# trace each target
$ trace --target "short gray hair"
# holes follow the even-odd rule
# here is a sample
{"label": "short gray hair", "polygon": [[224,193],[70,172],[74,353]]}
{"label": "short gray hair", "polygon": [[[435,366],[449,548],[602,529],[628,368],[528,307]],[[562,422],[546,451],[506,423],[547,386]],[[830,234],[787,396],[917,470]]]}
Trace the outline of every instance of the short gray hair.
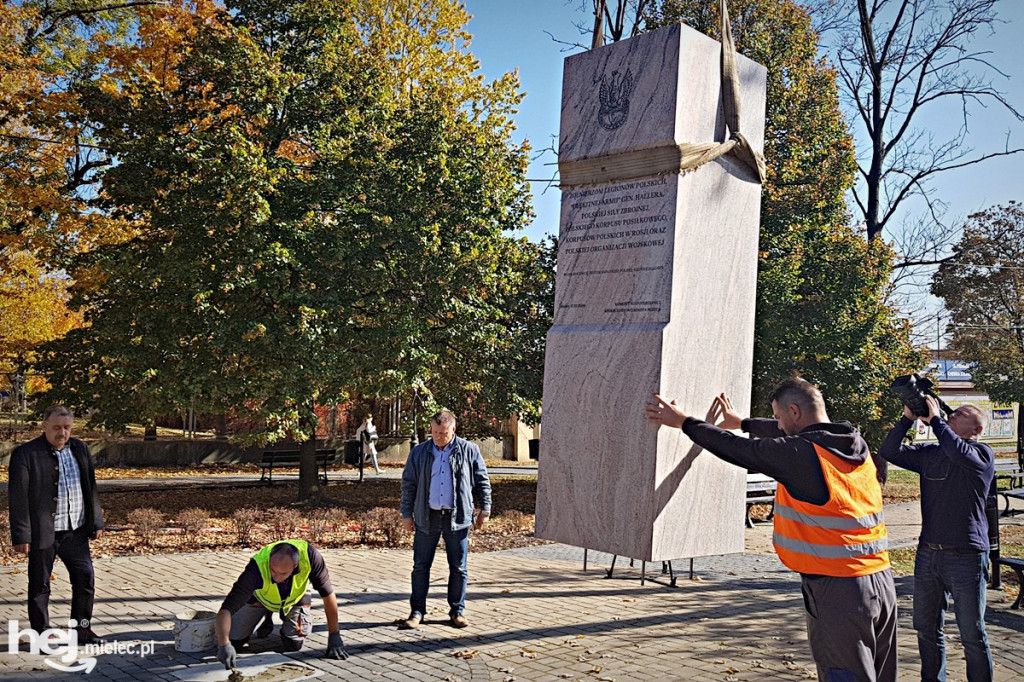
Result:
{"label": "short gray hair", "polygon": [[982,430],[987,426],[987,415],[976,405],[968,403],[958,407],[955,411],[970,415],[975,420]]}
{"label": "short gray hair", "polygon": [[69,417],[74,418],[74,414],[70,409],[63,405],[51,405],[44,410],[42,417],[42,421],[45,422],[54,416],[61,417]]}
{"label": "short gray hair", "polygon": [[431,419],[432,422],[437,424],[440,426],[454,426],[456,423],[456,419],[453,413],[447,410],[440,410]]}

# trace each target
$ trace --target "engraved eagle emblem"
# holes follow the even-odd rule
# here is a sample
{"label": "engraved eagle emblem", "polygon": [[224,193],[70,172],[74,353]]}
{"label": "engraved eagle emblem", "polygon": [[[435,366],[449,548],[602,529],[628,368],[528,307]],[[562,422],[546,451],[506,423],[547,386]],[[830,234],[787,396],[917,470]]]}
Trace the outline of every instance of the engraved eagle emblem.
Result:
{"label": "engraved eagle emblem", "polygon": [[634,82],[632,72],[627,68],[625,75],[619,78],[619,71],[612,71],[610,83],[603,74],[600,79],[599,96],[600,105],[597,118],[599,125],[608,130],[615,130],[625,123],[629,112],[630,97],[634,88]]}

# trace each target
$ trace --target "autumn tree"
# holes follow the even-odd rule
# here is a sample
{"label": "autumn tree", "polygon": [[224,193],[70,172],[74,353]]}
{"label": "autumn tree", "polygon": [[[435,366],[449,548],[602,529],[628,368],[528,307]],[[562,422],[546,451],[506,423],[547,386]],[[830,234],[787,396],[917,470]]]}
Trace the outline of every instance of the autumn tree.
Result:
{"label": "autumn tree", "polygon": [[[941,298],[952,317],[951,347],[963,361],[970,363],[972,379],[976,387],[986,392],[995,401],[1024,403],[1024,206],[1015,201],[971,215],[955,248],[956,260],[941,264],[933,279],[932,293]],[[1018,410],[1018,454],[1024,453],[1024,410]]]}
{"label": "autumn tree", "polygon": [[120,29],[130,23],[131,5],[146,2],[113,5],[93,0],[67,3],[35,2],[5,2],[0,8],[0,260],[27,249],[46,266],[54,269],[66,263],[73,254],[124,238],[127,227],[109,219],[104,213],[93,210],[89,200],[94,197],[97,172],[111,161],[93,142],[91,126],[75,90],[76,84],[94,77],[103,68],[94,56],[107,45],[118,40]]}
{"label": "autumn tree", "polygon": [[[878,437],[899,406],[886,389],[893,376],[918,369],[924,360],[909,344],[907,326],[886,300],[893,256],[888,246],[877,241],[868,243],[850,226],[845,196],[854,183],[856,169],[853,140],[839,107],[836,73],[817,54],[818,42],[807,12],[793,0],[731,0],[729,8],[737,51],[768,68],[765,147],[768,177],[763,187],[752,403],[761,414],[768,415],[768,396],[775,382],[796,371],[822,387],[834,416],[857,423],[871,438]],[[662,0],[647,19],[651,28],[678,21],[720,40],[720,4],[698,0]]]}
{"label": "autumn tree", "polygon": [[94,207],[97,171],[109,164],[109,156],[95,146],[88,118],[75,91],[75,84],[92,78],[103,66],[93,58],[102,47],[119,40],[120,28],[129,24],[133,7],[147,2],[109,4],[90,0],[56,3],[31,1],[0,4],[0,293],[0,369],[24,400],[25,387],[34,390],[46,384],[39,376],[25,382],[39,345],[58,337],[80,322],[81,315],[67,309],[66,287],[71,283],[67,267],[75,255],[105,243],[114,243],[129,236],[132,227],[111,218]]}
{"label": "autumn tree", "polygon": [[0,270],[0,340],[0,380],[9,379],[11,388],[16,388],[16,400],[23,402],[27,375],[36,358],[37,349],[45,343],[61,337],[81,322],[81,315],[68,310],[67,278],[47,271],[28,250],[20,250],[6,258]]}
{"label": "autumn tree", "polygon": [[[145,225],[135,239],[90,253],[85,265],[104,274],[96,289],[78,292],[90,323],[53,347],[50,366],[67,401],[98,407],[97,419],[116,425],[129,420],[132,410],[160,411],[190,405],[199,410],[245,414],[262,425],[254,440],[275,440],[289,435],[301,443],[300,499],[315,497],[315,405],[341,402],[352,389],[389,395],[415,387],[471,396],[474,405],[500,415],[513,395],[539,398],[540,374],[521,365],[538,361],[509,330],[547,311],[528,306],[542,252],[504,233],[524,226],[530,212],[525,181],[526,149],[509,142],[519,85],[512,74],[485,84],[465,53],[465,10],[449,0],[418,3],[311,0],[238,0],[220,10],[194,7],[186,18],[163,6],[143,12],[136,47],[111,59],[117,68],[82,91],[104,142],[119,162],[103,172],[103,191],[111,214]],[[488,381],[504,376],[522,383],[493,389]]]}

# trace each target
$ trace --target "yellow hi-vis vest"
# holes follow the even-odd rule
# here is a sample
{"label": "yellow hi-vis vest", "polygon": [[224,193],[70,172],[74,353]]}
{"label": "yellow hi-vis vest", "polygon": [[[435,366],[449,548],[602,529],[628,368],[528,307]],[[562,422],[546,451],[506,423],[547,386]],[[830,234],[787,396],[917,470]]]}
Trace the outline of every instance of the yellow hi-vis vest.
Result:
{"label": "yellow hi-vis vest", "polygon": [[[259,569],[263,580],[263,586],[253,594],[266,609],[276,612],[285,613],[302,600],[305,595],[311,570],[308,553],[308,542],[301,540],[288,540],[280,542],[273,543],[264,547],[252,557]],[[270,556],[273,548],[280,544],[289,544],[297,548],[299,552],[299,563],[298,572],[292,576],[291,592],[282,603],[278,585],[272,581],[270,570]]]}
{"label": "yellow hi-vis vest", "polygon": [[829,500],[821,506],[797,500],[779,483],[775,498],[773,543],[780,559],[790,569],[803,574],[849,577],[868,575],[887,569],[890,565],[881,489],[876,477],[876,468],[870,456],[861,464],[849,463],[817,444],[813,444],[821,466],[829,493]]}

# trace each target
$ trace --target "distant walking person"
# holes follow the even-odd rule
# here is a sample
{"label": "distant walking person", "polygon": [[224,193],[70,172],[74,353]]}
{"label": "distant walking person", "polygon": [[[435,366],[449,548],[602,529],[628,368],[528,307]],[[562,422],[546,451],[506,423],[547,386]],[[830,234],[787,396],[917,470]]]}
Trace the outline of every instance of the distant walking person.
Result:
{"label": "distant walking person", "polygon": [[95,482],[94,463],[87,445],[81,440],[71,437],[73,414],[67,407],[57,405],[47,408],[43,414],[43,435],[15,449],[9,462],[9,511],[12,543],[15,551],[28,556],[28,612],[31,628],[39,633],[50,628],[49,617],[50,580],[55,558],[59,557],[68,571],[72,591],[71,614],[80,644],[99,644],[104,641],[91,630],[95,590],[95,577],[89,541],[102,535],[103,517]]}
{"label": "distant walking person", "polygon": [[[356,437],[359,441],[361,445],[361,451],[362,463],[372,460],[372,463],[377,474],[382,473],[377,460],[377,451],[375,445],[378,439],[378,434],[371,414],[367,414],[364,418],[363,422],[356,432]],[[362,464],[360,464],[360,472],[362,469]]]}
{"label": "distant walking person", "polygon": [[408,457],[403,474],[400,510],[406,530],[414,532],[411,610],[409,617],[398,624],[400,629],[418,628],[425,614],[431,567],[440,538],[444,538],[449,568],[447,591],[450,624],[457,628],[467,627],[468,622],[464,615],[468,576],[468,529],[473,525],[474,503],[479,503],[480,511],[476,518],[475,528],[482,529],[486,524],[491,510],[491,488],[487,470],[478,446],[455,435],[456,421],[452,412],[442,411],[434,415],[430,424],[432,438],[414,448]]}
{"label": "distant walking person", "polygon": [[922,526],[915,562],[914,581],[913,624],[918,636],[922,680],[944,682],[946,678],[945,640],[943,626],[950,597],[965,653],[968,682],[987,682],[993,679],[993,662],[984,622],[990,546],[986,499],[994,478],[994,451],[987,445],[976,440],[985,427],[985,416],[975,405],[962,405],[949,416],[948,422],[942,418],[938,401],[927,395],[928,414],[926,419],[939,442],[919,445],[903,445],[903,439],[918,417],[906,407],[900,422],[891,430],[878,453],[889,462],[920,474]]}
{"label": "distant walking person", "polygon": [[[774,419],[741,419],[724,393],[714,400],[711,421],[722,418],[718,426],[684,414],[677,406],[656,395],[644,410],[651,423],[681,428],[694,443],[727,462],[775,478],[779,483],[775,502],[773,544],[783,564],[800,574],[809,643],[821,682],[894,682],[897,674],[897,621],[895,588],[887,548],[887,533],[883,518],[882,492],[876,465],[863,438],[847,423],[830,423],[820,390],[801,378],[780,381],[770,396]],[[749,440],[725,430],[741,429],[757,437]]]}

